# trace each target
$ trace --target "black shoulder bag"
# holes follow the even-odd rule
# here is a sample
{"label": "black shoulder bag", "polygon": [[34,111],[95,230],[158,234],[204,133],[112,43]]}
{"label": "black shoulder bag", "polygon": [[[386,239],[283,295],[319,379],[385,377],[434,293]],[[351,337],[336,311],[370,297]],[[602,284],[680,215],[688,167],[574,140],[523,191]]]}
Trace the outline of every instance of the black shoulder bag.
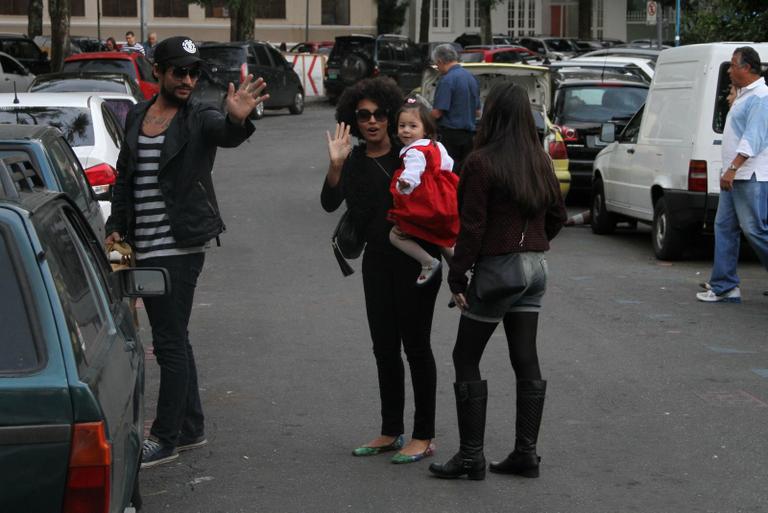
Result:
{"label": "black shoulder bag", "polygon": [[347,261],[347,259],[355,259],[359,257],[365,246],[365,241],[352,221],[349,209],[341,216],[333,234],[331,244],[334,255],[344,276],[348,276],[354,273],[353,269]]}

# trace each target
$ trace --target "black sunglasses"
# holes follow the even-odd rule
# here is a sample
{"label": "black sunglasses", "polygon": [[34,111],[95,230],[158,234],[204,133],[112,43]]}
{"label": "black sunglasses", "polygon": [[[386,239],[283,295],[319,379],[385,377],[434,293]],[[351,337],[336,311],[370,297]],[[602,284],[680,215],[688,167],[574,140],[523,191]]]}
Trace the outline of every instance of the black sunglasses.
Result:
{"label": "black sunglasses", "polygon": [[177,79],[184,79],[188,75],[192,79],[196,79],[200,77],[201,73],[201,69],[198,65],[194,67],[174,67],[172,71],[173,77]]}
{"label": "black sunglasses", "polygon": [[385,121],[388,117],[388,111],[383,109],[377,109],[374,113],[367,109],[360,109],[355,111],[356,118],[358,122],[366,122],[370,120],[372,115],[376,121],[381,122]]}

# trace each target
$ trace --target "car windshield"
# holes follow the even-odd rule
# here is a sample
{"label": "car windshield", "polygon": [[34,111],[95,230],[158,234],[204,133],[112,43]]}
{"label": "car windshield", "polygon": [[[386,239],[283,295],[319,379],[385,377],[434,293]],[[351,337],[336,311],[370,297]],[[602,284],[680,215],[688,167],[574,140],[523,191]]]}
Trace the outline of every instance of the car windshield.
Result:
{"label": "car windshield", "polygon": [[3,335],[0,339],[0,372],[8,372],[13,373],[32,369],[37,367],[39,359],[32,332],[25,299],[18,276],[21,271],[20,266],[15,265],[4,237],[0,234],[0,288],[3,292],[0,296],[0,324],[3,328]]}
{"label": "car windshield", "polygon": [[349,38],[338,38],[331,53],[331,57],[340,55],[342,56],[351,53],[359,53],[370,59],[373,54],[374,44],[374,40],[366,38],[365,39]]}
{"label": "car windshield", "polygon": [[575,50],[569,41],[565,39],[546,39],[546,45],[552,50],[558,52],[571,52]]}
{"label": "car windshield", "polygon": [[74,71],[102,72],[105,73],[123,73],[129,75],[132,79],[137,79],[135,66],[131,60],[123,59],[93,59],[89,60],[78,60],[65,62],[61,71],[69,72]]}
{"label": "car windshield", "polygon": [[45,126],[52,126],[61,130],[69,144],[74,147],[81,146],[93,146],[95,142],[93,126],[89,109],[76,107],[38,107],[16,106],[0,106],[0,124],[40,125]]}
{"label": "car windshield", "polygon": [[29,92],[108,92],[125,93],[129,91],[123,82],[112,80],[80,79],[81,78],[64,79],[58,78],[49,80],[35,81],[30,87]]}
{"label": "car windshield", "polygon": [[246,53],[244,48],[236,47],[202,47],[199,49],[201,58],[211,65],[226,68],[239,68],[242,64],[246,62]]}
{"label": "car windshield", "polygon": [[570,122],[591,122],[598,123],[609,122],[613,120],[628,120],[643,104],[647,95],[647,88],[624,86],[585,86],[583,87],[567,87],[562,90],[562,97],[559,101],[562,106],[561,115],[562,123],[566,124]]}
{"label": "car windshield", "polygon": [[484,56],[483,52],[465,52],[460,54],[460,62],[471,63],[484,62]]}
{"label": "car windshield", "polygon": [[16,40],[10,40],[0,41],[0,50],[18,59],[38,59],[40,55],[39,49],[34,42],[25,40],[18,39]]}

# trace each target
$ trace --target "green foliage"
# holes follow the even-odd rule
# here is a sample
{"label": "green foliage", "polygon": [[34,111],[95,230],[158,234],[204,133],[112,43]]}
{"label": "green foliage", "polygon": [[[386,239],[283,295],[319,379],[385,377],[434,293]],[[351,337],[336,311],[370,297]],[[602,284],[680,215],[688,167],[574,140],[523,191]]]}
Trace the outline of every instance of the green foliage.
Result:
{"label": "green foliage", "polygon": [[683,2],[681,13],[681,39],[683,44],[688,44],[721,41],[768,41],[768,6],[764,0],[688,0]]}
{"label": "green foliage", "polygon": [[410,0],[377,0],[378,7],[377,18],[377,34],[392,33],[398,33],[403,25]]}

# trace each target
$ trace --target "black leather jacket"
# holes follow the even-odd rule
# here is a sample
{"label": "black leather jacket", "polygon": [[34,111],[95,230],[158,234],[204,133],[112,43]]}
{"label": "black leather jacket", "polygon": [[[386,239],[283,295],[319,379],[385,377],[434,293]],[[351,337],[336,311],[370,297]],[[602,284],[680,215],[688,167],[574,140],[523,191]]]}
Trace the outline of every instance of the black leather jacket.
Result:
{"label": "black leather jacket", "polygon": [[[226,228],[220,216],[211,176],[217,147],[237,147],[256,130],[250,119],[242,126],[234,124],[218,110],[190,99],[178,112],[165,133],[165,142],[161,153],[158,178],[159,186],[165,202],[172,233],[179,247],[199,246],[216,237]],[[134,174],[138,156],[138,138],[142,121],[154,99],[135,105],[127,116],[125,141],[120,151],[117,164],[118,178],[113,189],[112,212],[106,224],[106,234],[117,232],[130,243],[133,239],[133,226],[135,222],[133,190]]]}

